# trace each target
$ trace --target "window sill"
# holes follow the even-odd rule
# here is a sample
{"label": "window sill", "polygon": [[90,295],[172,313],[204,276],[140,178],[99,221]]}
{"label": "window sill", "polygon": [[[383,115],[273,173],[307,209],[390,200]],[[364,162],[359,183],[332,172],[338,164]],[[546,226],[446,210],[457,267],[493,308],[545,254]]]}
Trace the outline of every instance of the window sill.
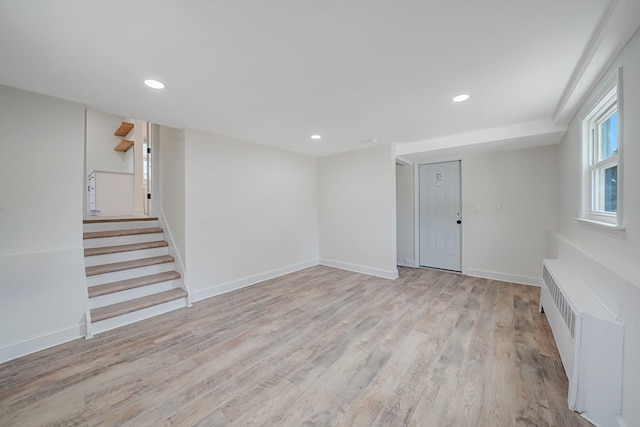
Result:
{"label": "window sill", "polygon": [[583,218],[574,218],[582,228],[598,232],[620,239],[626,239],[626,228],[623,226],[619,226],[612,224],[587,219]]}

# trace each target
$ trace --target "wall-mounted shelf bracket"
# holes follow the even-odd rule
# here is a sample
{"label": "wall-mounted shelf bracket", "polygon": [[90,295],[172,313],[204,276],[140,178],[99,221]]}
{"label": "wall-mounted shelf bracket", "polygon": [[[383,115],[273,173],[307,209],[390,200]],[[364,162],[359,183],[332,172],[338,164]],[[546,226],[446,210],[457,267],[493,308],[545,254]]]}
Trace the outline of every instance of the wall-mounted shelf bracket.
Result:
{"label": "wall-mounted shelf bracket", "polygon": [[122,123],[119,128],[115,131],[114,135],[115,135],[119,137],[124,137],[133,129],[134,125],[133,123],[127,122],[122,122]]}
{"label": "wall-mounted shelf bracket", "polygon": [[134,141],[124,139],[113,149],[116,151],[125,152],[129,150],[133,145]]}

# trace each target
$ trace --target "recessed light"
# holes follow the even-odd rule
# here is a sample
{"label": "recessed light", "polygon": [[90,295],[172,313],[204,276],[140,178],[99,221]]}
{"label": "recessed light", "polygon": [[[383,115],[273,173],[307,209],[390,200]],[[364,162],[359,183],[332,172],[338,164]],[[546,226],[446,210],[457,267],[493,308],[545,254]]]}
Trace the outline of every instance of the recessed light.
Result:
{"label": "recessed light", "polygon": [[470,96],[467,94],[462,94],[458,95],[453,98],[453,102],[463,102],[469,99]]}
{"label": "recessed light", "polygon": [[311,139],[316,140],[317,140],[321,139],[321,135],[315,134],[313,135],[311,135]]}
{"label": "recessed light", "polygon": [[156,89],[162,89],[166,86],[161,82],[156,80],[150,79],[148,79],[144,81],[145,85],[146,85],[151,88]]}

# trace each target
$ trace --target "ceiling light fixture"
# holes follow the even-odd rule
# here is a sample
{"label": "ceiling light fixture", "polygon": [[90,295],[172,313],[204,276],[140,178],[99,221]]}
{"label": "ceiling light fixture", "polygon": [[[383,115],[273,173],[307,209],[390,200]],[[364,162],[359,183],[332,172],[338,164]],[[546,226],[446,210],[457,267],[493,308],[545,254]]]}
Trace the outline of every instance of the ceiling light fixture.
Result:
{"label": "ceiling light fixture", "polygon": [[161,82],[156,80],[150,79],[148,79],[144,81],[145,85],[146,85],[151,88],[156,89],[162,89],[166,86]]}
{"label": "ceiling light fixture", "polygon": [[317,140],[321,139],[321,135],[315,134],[313,135],[311,135],[311,139],[316,140]]}
{"label": "ceiling light fixture", "polygon": [[457,103],[459,102],[463,102],[469,99],[470,96],[467,94],[461,94],[456,96],[452,99],[452,101]]}

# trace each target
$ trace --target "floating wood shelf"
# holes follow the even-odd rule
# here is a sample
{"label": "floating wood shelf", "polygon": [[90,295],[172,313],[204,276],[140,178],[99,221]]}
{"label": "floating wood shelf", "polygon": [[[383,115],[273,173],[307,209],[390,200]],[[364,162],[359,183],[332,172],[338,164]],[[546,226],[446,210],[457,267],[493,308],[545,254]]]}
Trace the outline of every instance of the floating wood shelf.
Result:
{"label": "floating wood shelf", "polygon": [[124,137],[133,129],[134,125],[133,123],[126,122],[122,122],[122,123],[119,128],[118,128],[114,134],[115,135],[119,137]]}
{"label": "floating wood shelf", "polygon": [[125,152],[129,150],[133,145],[134,141],[124,139],[113,149],[116,151]]}

